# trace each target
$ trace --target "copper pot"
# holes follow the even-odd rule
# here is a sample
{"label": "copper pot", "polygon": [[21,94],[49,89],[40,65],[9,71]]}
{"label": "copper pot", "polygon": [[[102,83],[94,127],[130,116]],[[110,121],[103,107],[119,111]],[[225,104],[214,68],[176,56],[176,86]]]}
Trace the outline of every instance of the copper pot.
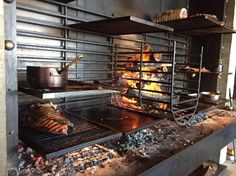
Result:
{"label": "copper pot", "polygon": [[30,87],[37,89],[48,89],[61,88],[65,88],[67,84],[67,72],[62,72],[60,75],[57,70],[57,68],[49,67],[43,67],[27,66],[27,82],[29,83]]}
{"label": "copper pot", "polygon": [[83,56],[84,55],[80,55],[73,60],[66,66],[62,69],[58,70],[60,69],[53,67],[43,67],[31,66],[27,66],[27,81],[30,86],[31,87],[37,89],[63,89],[66,87],[67,83],[67,72],[69,67],[73,64],[80,60]]}

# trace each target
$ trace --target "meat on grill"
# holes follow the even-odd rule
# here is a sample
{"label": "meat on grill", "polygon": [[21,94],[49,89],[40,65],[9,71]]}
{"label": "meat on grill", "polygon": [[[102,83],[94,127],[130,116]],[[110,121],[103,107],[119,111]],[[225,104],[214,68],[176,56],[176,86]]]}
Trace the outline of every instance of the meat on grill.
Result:
{"label": "meat on grill", "polygon": [[23,123],[23,125],[32,128],[36,130],[50,133],[55,134],[63,134],[67,135],[68,133],[68,129],[69,127],[73,127],[73,125],[69,120],[65,118],[63,114],[57,109],[55,107],[52,103],[47,103],[41,104],[43,103],[32,104],[23,114],[23,116],[21,119]]}

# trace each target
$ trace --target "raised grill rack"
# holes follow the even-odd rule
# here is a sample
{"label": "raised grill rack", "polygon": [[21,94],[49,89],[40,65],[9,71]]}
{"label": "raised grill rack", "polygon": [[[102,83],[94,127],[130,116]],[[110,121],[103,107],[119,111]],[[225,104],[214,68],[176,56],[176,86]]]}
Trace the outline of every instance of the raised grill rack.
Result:
{"label": "raised grill rack", "polygon": [[34,150],[45,158],[48,159],[68,153],[72,151],[80,149],[87,146],[95,144],[100,143],[107,140],[116,138],[121,136],[122,134],[118,132],[104,127],[98,126],[94,124],[82,119],[79,117],[67,112],[62,112],[74,125],[73,131],[69,131],[67,135],[60,135],[50,134],[33,130],[29,128],[23,127],[20,126],[19,131],[19,136],[20,140],[34,149]]}
{"label": "raised grill rack", "polygon": [[[176,57],[178,55],[176,51],[176,41],[169,41],[172,43],[169,48],[165,51],[158,51],[144,52],[143,48],[145,41],[140,43],[140,51],[129,51],[122,52],[119,46],[116,46],[115,64],[114,69],[115,73],[121,71],[125,71],[133,73],[135,72],[139,74],[138,78],[121,78],[124,79],[131,80],[136,82],[136,84],[141,85],[146,83],[153,84],[151,83],[158,84],[162,87],[162,90],[153,90],[143,89],[141,86],[134,88],[129,87],[127,91],[122,95],[126,97],[136,99],[136,105],[142,108],[138,110],[144,113],[158,117],[172,117],[178,124],[185,125],[189,123],[192,119],[196,112],[199,100],[200,92],[200,87],[201,75],[203,52],[203,47],[201,50],[199,55],[194,57],[198,57],[199,63],[195,63],[191,64],[191,56],[186,54],[181,54],[181,57],[188,57],[183,63],[182,60],[177,60]],[[153,61],[149,62],[147,61],[143,61],[143,55],[149,53],[151,54],[156,53],[163,54],[163,60],[159,61]],[[133,102],[122,102],[122,98],[117,98],[121,95],[115,95],[113,103],[118,106],[124,108],[137,111],[137,109],[135,109],[129,106],[122,106],[121,103],[133,104]],[[143,73],[148,74],[159,74],[163,75],[164,80],[151,80],[143,79]],[[188,71],[182,72],[176,67],[183,66],[188,66],[188,65],[192,66],[193,65],[198,68],[198,72],[194,72]],[[161,68],[161,64],[168,64],[168,71],[148,71],[147,68],[158,67],[158,64]],[[118,59],[121,57],[132,55],[133,54],[140,55],[140,61],[124,60]],[[138,68],[130,69],[120,68],[119,65],[130,62],[130,63],[138,63]],[[190,88],[189,79],[191,74],[197,74],[197,79],[191,81],[195,88]],[[197,97],[192,97],[186,96],[189,94],[195,92]],[[149,110],[148,106],[150,107],[153,102],[156,104],[151,107],[151,113]],[[160,107],[161,105],[166,104],[167,108]],[[185,86],[177,86],[178,83],[180,83]],[[146,69],[143,72],[143,67]],[[154,110],[157,113],[153,113]]]}

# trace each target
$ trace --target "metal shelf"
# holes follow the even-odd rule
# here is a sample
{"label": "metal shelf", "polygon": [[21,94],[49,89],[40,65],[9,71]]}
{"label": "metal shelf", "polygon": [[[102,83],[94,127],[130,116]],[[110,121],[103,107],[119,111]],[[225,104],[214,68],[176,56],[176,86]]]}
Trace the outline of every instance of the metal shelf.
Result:
{"label": "metal shelf", "polygon": [[37,97],[43,99],[54,99],[68,97],[77,97],[82,96],[97,95],[108,94],[120,92],[119,90],[103,89],[103,88],[87,90],[72,89],[58,90],[54,90],[36,89],[31,88],[26,84],[19,84],[18,89],[21,92]]}
{"label": "metal shelf", "polygon": [[174,28],[174,32],[180,34],[190,36],[198,36],[214,34],[231,34],[236,32],[236,31],[229,27],[225,26],[224,22],[222,22],[208,15],[202,15],[198,16],[194,16],[184,19],[175,20],[158,23],[160,24],[168,26]]}
{"label": "metal shelf", "polygon": [[126,17],[121,17],[96,21],[86,22],[84,22],[76,24],[69,25],[69,27],[89,31],[105,34],[113,35],[134,34],[150,33],[159,32],[173,32],[173,28],[165,26],[160,24],[156,24],[152,22],[145,20],[132,16],[124,16]]}

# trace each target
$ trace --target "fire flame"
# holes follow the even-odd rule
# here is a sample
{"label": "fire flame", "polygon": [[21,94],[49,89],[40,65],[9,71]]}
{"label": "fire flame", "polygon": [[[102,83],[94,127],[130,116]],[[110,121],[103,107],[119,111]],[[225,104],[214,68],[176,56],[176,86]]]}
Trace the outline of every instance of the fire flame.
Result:
{"label": "fire flame", "polygon": [[[133,88],[138,89],[140,85],[142,90],[141,92],[151,96],[154,95],[162,96],[161,90],[162,91],[161,85],[159,83],[153,82],[152,81],[158,80],[158,73],[153,73],[151,72],[157,70],[156,65],[152,66],[148,65],[144,65],[147,64],[154,59],[154,61],[160,61],[162,55],[158,53],[154,54],[150,52],[152,51],[151,46],[146,44],[143,49],[142,62],[143,60],[144,64],[142,67],[142,71],[148,71],[146,72],[142,72],[142,80],[147,80],[147,81],[140,83],[138,79],[140,78],[140,72],[138,71],[132,71],[134,72],[129,71],[125,71],[117,72],[119,74],[122,81],[120,81],[120,85],[121,85],[128,88]],[[124,96],[120,99],[123,100],[118,104],[123,107],[141,110],[142,109],[139,104],[138,106],[138,101],[133,98],[128,98]],[[130,62],[131,63],[122,63],[124,64],[126,68],[135,68],[139,70],[141,69],[139,64]],[[134,54],[136,55],[132,55],[129,59],[131,61],[140,61],[140,54]],[[160,65],[158,66],[162,68],[162,71],[167,72],[168,70],[167,66],[166,65],[158,64]],[[159,108],[163,109],[167,109],[167,104],[163,103],[159,103]]]}

